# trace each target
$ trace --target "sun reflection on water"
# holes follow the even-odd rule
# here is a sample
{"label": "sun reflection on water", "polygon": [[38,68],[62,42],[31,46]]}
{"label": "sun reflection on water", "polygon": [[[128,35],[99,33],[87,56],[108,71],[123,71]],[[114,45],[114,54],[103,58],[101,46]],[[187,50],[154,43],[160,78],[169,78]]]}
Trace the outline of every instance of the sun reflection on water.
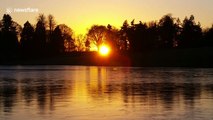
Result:
{"label": "sun reflection on water", "polygon": [[213,100],[212,77],[205,76],[213,71],[201,71],[183,70],[179,71],[175,70],[151,69],[142,68],[120,67],[97,67],[65,66],[61,68],[55,67],[44,67],[32,70],[20,68],[12,71],[1,71],[0,78],[0,119],[41,119],[45,120],[50,119],[71,119],[80,120],[95,119],[108,120],[127,119],[129,120],[134,119],[138,120],[145,119],[173,119],[178,118],[183,119],[187,119],[188,117],[198,119],[200,115],[204,118],[212,118],[213,108],[212,110]]}

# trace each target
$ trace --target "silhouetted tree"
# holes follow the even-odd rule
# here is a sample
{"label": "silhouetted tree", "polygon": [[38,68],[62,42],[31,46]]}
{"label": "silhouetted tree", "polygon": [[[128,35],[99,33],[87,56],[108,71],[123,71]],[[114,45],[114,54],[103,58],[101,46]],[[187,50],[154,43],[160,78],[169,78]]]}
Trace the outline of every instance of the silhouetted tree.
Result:
{"label": "silhouetted tree", "polygon": [[53,15],[49,14],[51,15],[48,15],[48,26],[50,31],[53,31],[55,28],[56,23]]}
{"label": "silhouetted tree", "polygon": [[213,24],[212,27],[208,29],[204,32],[204,42],[203,40],[204,44],[203,42],[204,46],[209,47],[213,47]]}
{"label": "silhouetted tree", "polygon": [[75,47],[73,36],[73,30],[71,28],[64,24],[59,24],[61,25],[58,25],[62,33],[62,35],[64,43],[65,48],[65,52],[69,52],[74,51],[76,46]]}
{"label": "silhouetted tree", "polygon": [[60,29],[58,25],[53,32],[52,35],[53,38],[52,39],[50,42],[51,52],[55,54],[63,53],[64,51],[64,42],[61,30]]}
{"label": "silhouetted tree", "polygon": [[[137,24],[133,25],[133,30],[134,28],[135,33],[132,34],[135,34],[135,38],[133,38],[134,40],[132,47],[133,47],[133,51],[141,51],[150,49],[150,46],[148,42],[149,42],[147,38],[147,33],[148,35],[147,29],[148,31],[148,27],[146,23],[142,23],[140,20],[139,24]],[[131,46],[131,41],[130,44]]]}
{"label": "silhouetted tree", "polygon": [[52,34],[55,28],[56,24],[55,20],[53,15],[49,14],[48,17],[48,37],[47,35],[48,39],[47,41],[50,42],[52,39]]}
{"label": "silhouetted tree", "polygon": [[174,24],[174,19],[171,14],[169,14],[164,16],[160,19],[159,24],[160,40],[162,43],[163,48],[171,48],[175,46],[174,44],[176,39],[175,38],[175,37],[177,33],[177,28],[175,22]]}
{"label": "silhouetted tree", "polygon": [[34,48],[33,48],[35,53],[38,55],[39,54],[43,54],[45,52],[46,42],[46,25],[45,16],[42,14],[39,15],[37,20],[38,20],[36,25],[34,37],[34,41],[33,45],[34,43]]}
{"label": "silhouetted tree", "polygon": [[120,50],[121,51],[128,51],[128,49],[131,53],[138,52],[145,52],[153,50],[157,50],[167,48],[171,49],[175,47],[183,48],[200,47],[213,47],[213,26],[203,32],[200,23],[196,23],[193,15],[190,16],[190,18],[185,18],[181,24],[180,18],[175,18],[170,14],[165,15],[157,22],[144,23],[140,21],[136,24],[134,18],[129,24],[127,20],[125,20],[122,26],[119,30],[108,23],[108,26],[100,25],[94,25],[90,28],[85,36],[81,35],[75,37],[72,29],[65,24],[61,24],[56,27],[56,23],[52,14],[48,15],[47,22],[44,14],[39,14],[35,28],[27,21],[24,25],[23,31],[21,26],[17,22],[13,21],[10,15],[4,14],[3,18],[0,22],[0,53],[1,58],[11,59],[17,56],[19,51],[19,46],[21,49],[22,55],[27,56],[32,55],[34,56],[47,55],[47,53],[57,54],[65,52],[78,51],[87,51],[99,49],[102,44],[106,44],[110,46],[114,51]]}
{"label": "silhouetted tree", "polygon": [[18,41],[16,29],[16,25],[12,20],[11,16],[7,14],[5,14],[4,13],[3,18],[1,22],[2,26],[1,24],[1,31],[0,48],[0,52],[3,54],[0,54],[6,57],[10,57],[17,56],[19,44]]}
{"label": "silhouetted tree", "polygon": [[202,37],[202,30],[199,23],[197,25],[195,22],[194,17],[192,14],[189,19],[186,17],[183,22],[182,29],[180,36],[180,45],[178,46],[185,48],[194,47],[198,47],[201,45],[199,44]]}
{"label": "silhouetted tree", "polygon": [[122,27],[121,26],[120,33],[120,37],[119,44],[120,48],[118,48],[122,51],[126,51],[129,50],[129,42],[128,35],[129,29],[129,25],[127,20],[125,20]]}
{"label": "silhouetted tree", "polygon": [[90,42],[87,38],[86,40],[85,44],[86,50],[86,51],[90,51],[90,46],[91,48],[90,43]]}
{"label": "silhouetted tree", "polygon": [[[3,47],[2,43],[4,42],[2,42],[3,38],[3,34],[1,28],[2,30],[2,25],[0,21],[0,54],[3,54]],[[4,56],[2,55],[1,55],[0,58]]]}
{"label": "silhouetted tree", "polygon": [[46,18],[44,14],[39,14],[37,18],[37,22],[40,21],[43,25],[44,27],[45,25],[45,28],[47,23]]}
{"label": "silhouetted tree", "polygon": [[135,52],[139,52],[143,50],[145,50],[149,47],[147,43],[148,42],[147,39],[147,27],[146,23],[142,23],[141,21],[137,24],[134,23],[134,19],[131,23],[131,25],[127,33],[128,38],[130,46],[130,51]]}
{"label": "silhouetted tree", "polygon": [[89,44],[96,46],[99,50],[100,45],[106,43],[106,39],[107,29],[105,26],[101,25],[93,25],[89,30],[87,34],[87,40],[91,43]]}
{"label": "silhouetted tree", "polygon": [[119,39],[120,35],[119,30],[109,24],[108,23],[107,30],[106,39],[107,43],[111,48],[114,52],[115,51],[120,50],[120,46],[119,43],[120,37]]}
{"label": "silhouetted tree", "polygon": [[21,34],[21,38],[20,42],[21,46],[21,52],[25,54],[24,55],[28,54],[26,55],[32,54],[33,48],[33,43],[34,29],[32,25],[27,21],[24,25],[24,27]]}
{"label": "silhouetted tree", "polygon": [[146,38],[149,49],[153,49],[151,50],[157,49],[161,47],[160,43],[159,32],[159,28],[157,22],[151,22],[148,24],[147,33],[147,37]]}
{"label": "silhouetted tree", "polygon": [[85,47],[86,43],[85,45],[86,40],[86,36],[85,36],[81,34],[79,35],[76,37],[75,36],[75,41],[76,51],[85,51],[86,49],[86,45]]}
{"label": "silhouetted tree", "polygon": [[21,25],[14,21],[13,21],[12,25],[16,28],[15,29],[17,35],[18,41],[20,41],[22,30],[23,29]]}
{"label": "silhouetted tree", "polygon": [[111,50],[115,51],[119,50],[119,42],[120,38],[119,40],[120,35],[119,30],[109,24],[108,25],[107,27],[102,25],[93,25],[89,30],[87,34],[86,47],[91,47],[99,49],[100,46],[104,44],[110,46]]}
{"label": "silhouetted tree", "polygon": [[[1,39],[2,39],[2,21],[0,20],[0,42],[1,42]],[[0,43],[1,44],[1,43]],[[1,45],[0,45],[1,46]],[[1,50],[1,49],[0,49]]]}
{"label": "silhouetted tree", "polygon": [[176,33],[174,37],[174,40],[173,47],[179,47],[180,42],[181,38],[182,26],[182,24],[179,18],[177,18],[175,24],[176,29]]}

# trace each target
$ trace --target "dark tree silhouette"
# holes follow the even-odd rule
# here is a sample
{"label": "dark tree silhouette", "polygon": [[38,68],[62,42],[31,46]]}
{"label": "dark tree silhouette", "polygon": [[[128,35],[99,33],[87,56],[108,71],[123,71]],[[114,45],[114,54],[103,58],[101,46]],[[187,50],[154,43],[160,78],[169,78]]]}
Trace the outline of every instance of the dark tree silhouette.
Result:
{"label": "dark tree silhouette", "polygon": [[177,27],[175,23],[174,24],[174,19],[171,14],[169,14],[164,16],[160,19],[159,24],[160,40],[162,43],[163,48],[171,48],[175,46],[174,42],[175,43],[176,43],[175,41],[175,37],[177,33]]}
{"label": "dark tree silhouette", "polygon": [[[115,54],[118,51],[123,51],[117,53],[126,53],[123,55],[130,55],[130,59],[133,58],[133,59],[137,58],[150,56],[150,59],[157,58],[162,55],[167,54],[166,51],[170,50],[178,53],[179,49],[185,50],[189,48],[207,47],[213,47],[213,26],[203,32],[200,23],[196,23],[193,14],[188,19],[187,17],[181,22],[179,18],[175,18],[170,14],[164,15],[158,22],[154,21],[155,22],[144,23],[140,21],[136,24],[134,19],[129,24],[127,20],[125,20],[121,28],[117,29],[111,25],[106,26],[102,25],[94,25],[90,28],[85,36],[81,35],[75,37],[72,29],[64,24],[56,25],[53,15],[49,15],[47,21],[43,14],[39,14],[35,28],[27,21],[24,25],[23,31],[19,24],[12,20],[11,15],[4,14],[3,18],[0,22],[0,62],[4,61],[13,60],[18,61],[22,57],[24,59],[29,57],[34,58],[33,56],[40,58],[47,57],[49,54],[54,55],[63,54],[64,52],[97,50],[103,44],[109,45]],[[204,48],[207,49],[213,49],[211,48]],[[200,51],[197,51],[198,54]],[[202,53],[203,48],[201,50]]]}
{"label": "dark tree silhouette", "polygon": [[213,24],[212,27],[208,29],[204,32],[204,42],[205,40],[204,44],[203,42],[204,46],[209,47],[213,47]]}
{"label": "dark tree silhouette", "polygon": [[47,42],[50,42],[51,41],[53,36],[52,35],[53,32],[55,28],[56,24],[55,20],[53,15],[49,14],[51,15],[48,15],[48,22],[47,20],[48,24],[48,34],[47,39],[48,37]]}
{"label": "dark tree silhouette", "polygon": [[24,27],[21,34],[21,38],[20,42],[21,46],[21,51],[23,54],[28,56],[32,54],[33,49],[32,49],[34,44],[33,43],[34,29],[32,25],[27,21],[24,25]]}
{"label": "dark tree silhouette", "polygon": [[64,41],[62,35],[62,33],[58,25],[53,32],[52,34],[52,38],[53,37],[50,43],[51,51],[53,54],[58,54],[64,52]]}
{"label": "dark tree silhouette", "polygon": [[46,42],[46,25],[45,16],[42,14],[40,14],[38,18],[38,19],[35,30],[34,39],[34,43],[33,43],[34,45],[33,50],[34,48],[34,53],[37,53],[35,54],[40,55],[44,53],[45,52]]}
{"label": "dark tree silhouette", "polygon": [[2,26],[1,24],[1,31],[0,48],[0,52],[3,54],[0,54],[6,57],[13,57],[17,56],[19,44],[18,41],[16,29],[16,25],[12,20],[11,16],[7,14],[5,14],[4,13],[3,18],[1,22]]}
{"label": "dark tree silhouette", "polygon": [[90,45],[95,45],[99,50],[100,45],[106,43],[106,39],[107,29],[105,26],[101,25],[93,25],[89,30],[87,34],[87,39],[90,43]]}
{"label": "dark tree silhouette", "polygon": [[189,19],[186,17],[183,22],[182,29],[180,36],[180,45],[178,46],[185,48],[195,47],[199,47],[200,45],[200,41],[202,37],[202,30],[199,23],[197,25],[195,22],[194,17],[192,14]]}
{"label": "dark tree silhouette", "polygon": [[137,24],[134,23],[134,19],[131,23],[131,26],[128,25],[127,21],[125,21],[120,31],[121,35],[120,39],[121,41],[125,41],[124,44],[124,45],[126,48],[127,51],[128,49],[132,52],[140,52],[145,50],[156,49],[159,45],[159,39],[158,34],[159,36],[158,30],[158,26],[156,22],[150,23],[148,26],[146,23],[142,23],[141,21]]}
{"label": "dark tree silhouette", "polygon": [[51,15],[48,15],[48,25],[50,32],[53,32],[55,28],[56,23],[53,15],[49,14]]}
{"label": "dark tree silhouette", "polygon": [[102,25],[93,25],[89,30],[87,34],[86,47],[90,47],[93,46],[97,47],[98,50],[100,46],[105,44],[106,45],[110,46],[110,48],[114,51],[120,50],[119,49],[119,42],[120,38],[119,40],[120,35],[119,30],[109,24],[108,25],[107,27]]}
{"label": "dark tree silhouette", "polygon": [[85,51],[86,49],[85,43],[86,41],[86,36],[85,36],[82,34],[78,35],[76,38],[75,36],[75,40],[73,41],[75,41],[76,51]]}
{"label": "dark tree silhouette", "polygon": [[141,20],[138,24],[134,24],[134,22],[132,22],[131,26],[130,30],[131,28],[131,32],[129,32],[129,33],[128,37],[129,35],[130,46],[130,50],[136,52],[140,52],[140,51],[148,49],[149,47],[147,41],[148,43],[147,38],[147,27],[146,23],[142,23]]}
{"label": "dark tree silhouette", "polygon": [[90,51],[90,46],[91,48],[90,43],[89,38],[88,40],[87,38],[85,43],[86,51]]}
{"label": "dark tree silhouette", "polygon": [[76,47],[74,43],[73,34],[73,30],[71,28],[64,24],[59,24],[61,25],[58,25],[62,33],[62,35],[64,43],[65,48],[65,52],[70,52],[74,51]]}
{"label": "dark tree silhouette", "polygon": [[122,27],[121,26],[120,33],[120,39],[119,43],[120,49],[121,51],[125,51],[129,50],[129,41],[128,37],[129,25],[127,20],[125,20]]}
{"label": "dark tree silhouette", "polygon": [[119,36],[120,38],[119,30],[109,24],[108,23],[107,29],[106,40],[108,45],[110,46],[113,51],[117,51],[120,50],[119,39],[120,41]]}
{"label": "dark tree silhouette", "polygon": [[159,34],[158,30],[159,31],[157,22],[151,22],[148,24],[147,33],[147,38],[146,36],[147,40],[146,38],[147,42],[147,46],[150,47],[146,49],[152,49],[150,50],[154,49],[152,50],[160,48],[160,43]]}

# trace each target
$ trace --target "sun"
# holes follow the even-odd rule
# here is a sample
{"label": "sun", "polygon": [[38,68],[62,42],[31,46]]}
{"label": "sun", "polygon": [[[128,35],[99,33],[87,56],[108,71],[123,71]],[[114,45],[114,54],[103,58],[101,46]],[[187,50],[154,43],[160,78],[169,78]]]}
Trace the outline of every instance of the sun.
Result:
{"label": "sun", "polygon": [[104,56],[108,56],[110,52],[110,47],[105,45],[103,45],[99,47],[99,51],[100,55]]}

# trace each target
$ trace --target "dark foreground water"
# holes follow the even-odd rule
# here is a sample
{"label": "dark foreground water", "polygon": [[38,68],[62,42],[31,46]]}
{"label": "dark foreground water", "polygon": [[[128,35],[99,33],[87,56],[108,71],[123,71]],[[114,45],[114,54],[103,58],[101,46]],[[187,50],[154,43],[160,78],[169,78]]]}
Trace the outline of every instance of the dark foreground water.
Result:
{"label": "dark foreground water", "polygon": [[120,67],[97,67],[75,66],[0,66],[0,120],[213,120],[213,69],[201,69],[179,68],[142,68]]}

